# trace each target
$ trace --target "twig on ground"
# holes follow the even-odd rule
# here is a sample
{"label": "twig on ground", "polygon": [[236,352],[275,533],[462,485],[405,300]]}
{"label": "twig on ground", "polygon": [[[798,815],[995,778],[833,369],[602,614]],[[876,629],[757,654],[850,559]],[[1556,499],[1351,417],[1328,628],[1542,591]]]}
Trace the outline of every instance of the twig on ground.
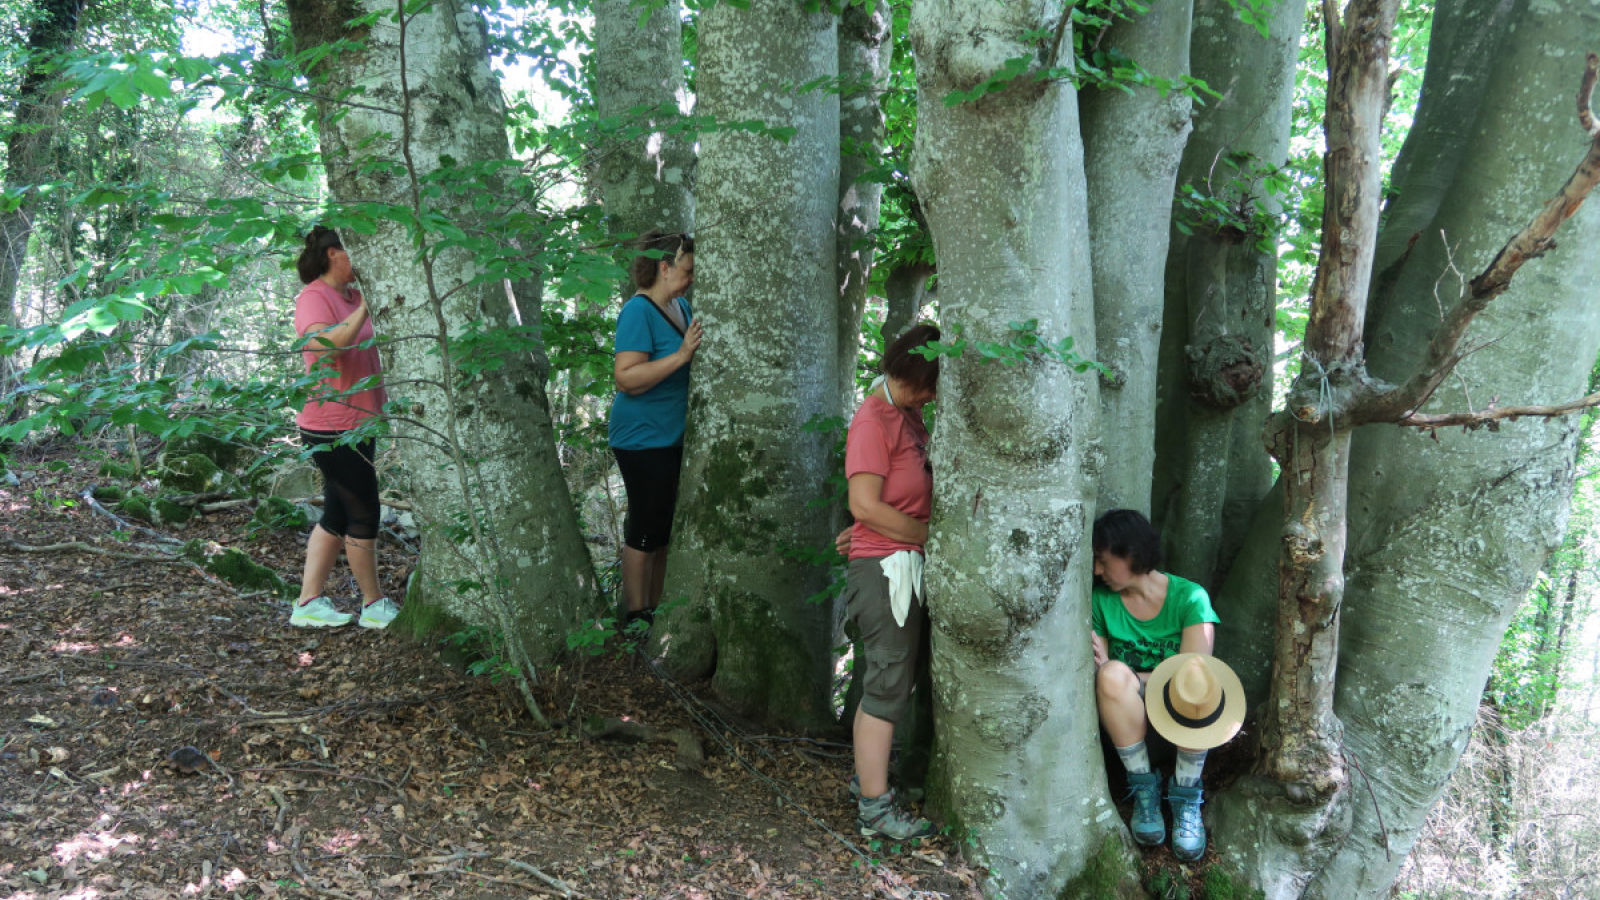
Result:
{"label": "twig on ground", "polygon": [[535,866],[505,857],[495,857],[494,860],[508,865],[532,875],[552,888],[560,891],[567,897],[584,899],[586,895],[570,887],[562,880],[548,875]]}
{"label": "twig on ground", "polygon": [[41,554],[68,551],[76,551],[114,558],[171,565],[190,565],[189,561],[175,557],[164,557],[110,550],[79,541],[69,541],[43,545],[29,545],[7,540],[0,542],[0,549],[16,552]]}
{"label": "twig on ground", "polygon": [[268,785],[267,789],[270,795],[278,806],[278,810],[273,828],[274,833],[282,833],[283,825],[290,808],[289,802],[280,787]]}

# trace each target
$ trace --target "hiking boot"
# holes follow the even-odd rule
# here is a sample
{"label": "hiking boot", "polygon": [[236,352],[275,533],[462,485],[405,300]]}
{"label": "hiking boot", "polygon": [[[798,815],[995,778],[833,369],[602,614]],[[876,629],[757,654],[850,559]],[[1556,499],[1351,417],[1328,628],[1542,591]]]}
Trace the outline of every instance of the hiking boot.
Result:
{"label": "hiking boot", "polygon": [[1166,835],[1160,804],[1162,777],[1159,773],[1128,774],[1129,796],[1133,799],[1134,807],[1130,822],[1130,829],[1136,842],[1148,846],[1157,846],[1164,842]]}
{"label": "hiking boot", "polygon": [[1167,799],[1172,811],[1173,823],[1172,848],[1175,856],[1182,860],[1193,861],[1200,859],[1205,850],[1206,836],[1201,814],[1202,798],[1202,786],[1181,786],[1173,783],[1168,790]]}
{"label": "hiking boot", "polygon": [[399,611],[398,605],[388,598],[384,597],[363,606],[358,624],[363,628],[376,629],[384,629],[395,619]]}
{"label": "hiking boot", "polygon": [[861,797],[858,801],[858,826],[860,834],[867,837],[880,837],[898,841],[931,836],[938,830],[930,821],[898,806],[895,791],[891,790],[876,798]]}
{"label": "hiking boot", "polygon": [[340,627],[348,624],[355,616],[337,611],[330,599],[324,596],[318,596],[302,604],[295,605],[289,622],[292,627]]}

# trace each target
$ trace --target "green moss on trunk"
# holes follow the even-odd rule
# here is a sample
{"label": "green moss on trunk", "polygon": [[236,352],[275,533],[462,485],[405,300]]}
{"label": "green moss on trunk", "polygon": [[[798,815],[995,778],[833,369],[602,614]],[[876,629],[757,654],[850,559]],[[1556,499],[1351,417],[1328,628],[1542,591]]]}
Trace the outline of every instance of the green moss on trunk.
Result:
{"label": "green moss on trunk", "polygon": [[1080,873],[1065,885],[1057,895],[1057,900],[1147,900],[1148,896],[1139,885],[1136,876],[1136,859],[1116,836],[1105,838],[1098,851],[1087,862]]}

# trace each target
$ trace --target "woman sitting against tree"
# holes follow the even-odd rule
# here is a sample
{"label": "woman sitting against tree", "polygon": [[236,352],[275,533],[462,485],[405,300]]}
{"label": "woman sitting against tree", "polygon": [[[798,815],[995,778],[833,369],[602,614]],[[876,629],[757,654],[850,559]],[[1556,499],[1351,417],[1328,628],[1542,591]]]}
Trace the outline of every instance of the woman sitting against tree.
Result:
{"label": "woman sitting against tree", "polygon": [[863,659],[858,659],[864,687],[853,726],[859,833],[899,840],[931,835],[935,830],[931,822],[900,807],[888,784],[888,766],[895,726],[909,707],[926,613],[922,606],[922,569],[931,511],[932,473],[928,455],[929,436],[922,418],[922,407],[936,396],[939,362],[911,351],[940,338],[937,327],[920,324],[893,342],[884,353],[880,377],[849,425],[846,447],[849,509],[856,522],[838,542],[849,558],[846,593],[847,613],[859,629]]}
{"label": "woman sitting against tree", "polygon": [[317,449],[312,458],[324,476],[324,513],[309,535],[300,594],[289,623],[301,627],[327,627],[347,625],[354,615],[340,612],[322,591],[342,548],[364,598],[359,625],[381,630],[397,616],[398,606],[381,594],[377,570],[376,541],[380,512],[373,437],[353,441],[348,435],[381,412],[386,393],[380,384],[354,391],[355,386],[381,373],[378,350],[366,345],[375,335],[362,292],[350,286],[358,278],[336,231],[320,226],[313,228],[297,261],[298,274],[305,286],[296,299],[295,330],[305,341],[302,353],[307,372],[326,373],[317,391],[296,417],[304,443]]}
{"label": "woman sitting against tree", "polygon": [[653,231],[644,235],[630,272],[638,293],[625,303],[618,317],[615,345],[614,375],[618,390],[610,415],[610,443],[624,482],[628,505],[621,562],[622,587],[627,609],[623,627],[638,619],[653,624],[654,612],[662,597],[681,467],[691,363],[701,342],[702,330],[683,295],[694,280],[694,242],[691,236]]}
{"label": "woman sitting against tree", "polygon": [[1206,591],[1196,583],[1156,570],[1161,561],[1160,538],[1147,518],[1135,510],[1117,509],[1100,516],[1093,525],[1092,649],[1097,671],[1097,703],[1100,720],[1126,769],[1134,808],[1130,825],[1136,842],[1159,846],[1166,838],[1160,805],[1162,777],[1151,769],[1145,741],[1149,724],[1177,747],[1176,771],[1167,796],[1173,815],[1173,852],[1182,860],[1200,859],[1206,840],[1200,809],[1202,803],[1201,772],[1208,750],[1231,739],[1243,721],[1244,695],[1233,672],[1211,656],[1217,618]]}

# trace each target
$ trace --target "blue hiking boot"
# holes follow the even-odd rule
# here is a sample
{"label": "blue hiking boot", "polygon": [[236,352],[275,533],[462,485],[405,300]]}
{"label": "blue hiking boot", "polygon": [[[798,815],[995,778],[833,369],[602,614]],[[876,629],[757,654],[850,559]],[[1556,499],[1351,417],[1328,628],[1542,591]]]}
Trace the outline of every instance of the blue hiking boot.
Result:
{"label": "blue hiking boot", "polygon": [[1162,778],[1159,773],[1128,774],[1129,795],[1135,804],[1129,825],[1135,841],[1141,845],[1156,846],[1164,842],[1166,835],[1160,804]]}
{"label": "blue hiking boot", "polygon": [[1173,825],[1172,848],[1175,856],[1184,861],[1199,860],[1205,851],[1206,835],[1201,813],[1202,799],[1202,786],[1181,786],[1173,783],[1168,790],[1167,799],[1172,811]]}

